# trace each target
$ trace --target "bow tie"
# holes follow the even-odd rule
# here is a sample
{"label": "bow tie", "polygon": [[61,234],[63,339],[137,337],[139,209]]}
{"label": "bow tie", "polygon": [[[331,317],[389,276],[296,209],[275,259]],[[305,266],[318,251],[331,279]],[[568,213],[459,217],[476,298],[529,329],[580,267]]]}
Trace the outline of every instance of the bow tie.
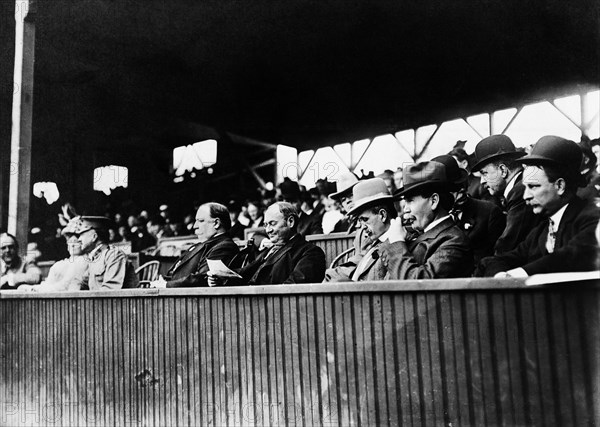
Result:
{"label": "bow tie", "polygon": [[454,221],[454,222],[458,223],[460,221],[460,217],[462,212],[462,206],[454,206],[449,212],[449,214]]}

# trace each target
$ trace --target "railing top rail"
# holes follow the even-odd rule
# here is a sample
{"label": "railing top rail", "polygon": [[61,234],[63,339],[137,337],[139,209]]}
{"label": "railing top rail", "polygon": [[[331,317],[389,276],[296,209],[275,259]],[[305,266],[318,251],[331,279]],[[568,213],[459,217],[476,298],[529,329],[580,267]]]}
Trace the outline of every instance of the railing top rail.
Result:
{"label": "railing top rail", "polygon": [[128,289],[112,291],[90,291],[41,293],[14,291],[0,291],[0,299],[41,299],[60,298],[67,299],[90,298],[152,297],[218,296],[241,296],[323,294],[389,293],[456,291],[473,291],[477,290],[490,291],[536,289],[552,290],[559,286],[569,286],[575,289],[595,287],[600,289],[600,272],[598,272],[599,278],[581,280],[574,282],[562,282],[539,286],[528,286],[525,279],[462,278],[456,279],[389,281],[352,282],[286,285],[250,286],[202,288],[152,289]]}

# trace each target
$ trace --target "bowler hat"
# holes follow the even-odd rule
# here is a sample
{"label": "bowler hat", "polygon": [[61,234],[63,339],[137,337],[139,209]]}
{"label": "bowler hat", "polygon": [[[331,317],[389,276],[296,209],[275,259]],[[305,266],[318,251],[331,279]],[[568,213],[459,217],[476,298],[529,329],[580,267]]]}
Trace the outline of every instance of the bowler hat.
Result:
{"label": "bowler hat", "polygon": [[299,184],[295,181],[293,181],[286,177],[282,183],[279,186],[282,198],[287,201],[298,201],[300,198],[300,189]]}
{"label": "bowler hat", "polygon": [[446,169],[447,179],[459,189],[467,182],[468,178],[468,172],[464,169],[459,167],[457,162],[453,156],[447,155],[441,155],[432,159],[432,161],[442,163]]}
{"label": "bowler hat", "polygon": [[516,159],[522,157],[524,153],[516,150],[515,146],[509,137],[505,135],[492,135],[480,141],[475,148],[475,153],[476,163],[472,168],[473,171],[478,171],[487,164],[495,160],[506,159]]}
{"label": "bowler hat", "polygon": [[67,225],[62,231],[62,235],[68,235],[73,234],[78,235],[92,229],[108,229],[112,223],[111,219],[101,216],[78,216],[71,219]]}
{"label": "bowler hat", "polygon": [[421,190],[432,189],[449,191],[452,185],[447,176],[445,164],[435,161],[430,161],[409,165],[403,171],[403,180],[404,186],[393,194],[395,198],[412,194]]}
{"label": "bowler hat", "polygon": [[392,201],[393,197],[390,194],[384,181],[380,178],[373,178],[367,180],[359,181],[353,188],[353,197],[354,207],[347,213],[350,215],[355,215],[363,211],[367,206],[372,205],[378,202]]}
{"label": "bowler hat", "polygon": [[557,136],[543,136],[534,145],[530,154],[520,159],[519,162],[526,164],[553,164],[557,166],[565,167],[574,171],[579,171],[582,156],[582,152],[578,145],[574,142]]}
{"label": "bowler hat", "polygon": [[358,179],[355,174],[351,172],[347,172],[342,174],[337,181],[337,185],[336,186],[337,192],[330,194],[330,197],[335,200],[339,200],[343,196],[350,193],[353,187],[358,183]]}
{"label": "bowler hat", "polygon": [[543,136],[534,145],[530,154],[518,160],[527,165],[551,165],[559,167],[565,174],[573,178],[578,186],[583,187],[587,184],[584,176],[580,175],[580,170],[583,154],[581,148],[574,142],[558,136]]}

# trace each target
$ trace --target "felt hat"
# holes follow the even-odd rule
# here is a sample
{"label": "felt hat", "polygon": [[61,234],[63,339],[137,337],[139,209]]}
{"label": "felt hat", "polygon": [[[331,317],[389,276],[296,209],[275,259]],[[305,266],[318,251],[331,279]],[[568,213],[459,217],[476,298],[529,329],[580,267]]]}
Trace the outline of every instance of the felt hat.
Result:
{"label": "felt hat", "polygon": [[427,189],[431,189],[449,191],[452,189],[453,185],[447,177],[446,168],[444,164],[436,161],[431,161],[408,165],[403,171],[403,180],[404,186],[394,193],[394,197],[398,198]]}
{"label": "felt hat", "polygon": [[552,165],[558,167],[570,176],[576,179],[578,185],[582,187],[586,185],[585,178],[579,174],[583,155],[581,148],[574,142],[558,136],[542,136],[533,147],[531,153],[524,157],[518,160],[526,165]]}
{"label": "felt hat", "polygon": [[447,179],[458,188],[461,188],[468,180],[468,172],[464,169],[458,166],[458,164],[455,158],[449,155],[439,155],[441,156],[434,157],[431,161],[442,163],[446,169]]}
{"label": "felt hat", "polygon": [[561,167],[565,167],[574,171],[578,171],[580,167],[581,163],[582,152],[579,146],[575,142],[556,136],[543,136],[534,145],[530,154],[523,157],[518,161],[527,164],[553,164]]}
{"label": "felt hat", "polygon": [[79,235],[89,230],[94,229],[107,229],[111,227],[112,221],[108,218],[101,216],[78,216],[71,219],[65,228],[60,232],[64,235]]}
{"label": "felt hat", "polygon": [[343,196],[350,194],[353,188],[359,181],[355,174],[351,172],[347,172],[340,175],[339,179],[337,181],[336,186],[337,192],[330,194],[330,198],[335,200],[339,200]]}
{"label": "felt hat", "polygon": [[517,150],[512,141],[507,135],[492,135],[481,140],[477,145],[474,152],[476,161],[472,168],[473,171],[478,171],[487,164],[495,160],[506,159],[516,159],[522,157],[525,153]]}
{"label": "felt hat", "polygon": [[352,188],[354,207],[347,213],[350,215],[356,215],[363,211],[368,207],[380,202],[392,201],[393,197],[389,192],[385,182],[380,178],[374,178],[360,181]]}
{"label": "felt hat", "polygon": [[279,186],[282,198],[287,201],[298,201],[300,198],[300,188],[298,183],[286,177],[283,182]]}

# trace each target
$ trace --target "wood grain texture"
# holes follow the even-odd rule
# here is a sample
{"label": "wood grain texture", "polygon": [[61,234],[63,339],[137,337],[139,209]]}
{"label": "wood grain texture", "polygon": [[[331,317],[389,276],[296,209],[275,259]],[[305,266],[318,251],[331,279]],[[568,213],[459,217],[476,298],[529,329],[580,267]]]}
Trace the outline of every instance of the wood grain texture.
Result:
{"label": "wood grain texture", "polygon": [[337,292],[244,294],[170,294],[141,292],[124,297],[94,296],[70,298],[0,298],[0,425],[293,425],[417,425],[598,425],[599,415],[600,292],[597,287],[502,288],[449,290],[422,282],[419,288],[402,291],[389,285],[378,292],[375,284],[368,284],[366,292],[340,287]]}

